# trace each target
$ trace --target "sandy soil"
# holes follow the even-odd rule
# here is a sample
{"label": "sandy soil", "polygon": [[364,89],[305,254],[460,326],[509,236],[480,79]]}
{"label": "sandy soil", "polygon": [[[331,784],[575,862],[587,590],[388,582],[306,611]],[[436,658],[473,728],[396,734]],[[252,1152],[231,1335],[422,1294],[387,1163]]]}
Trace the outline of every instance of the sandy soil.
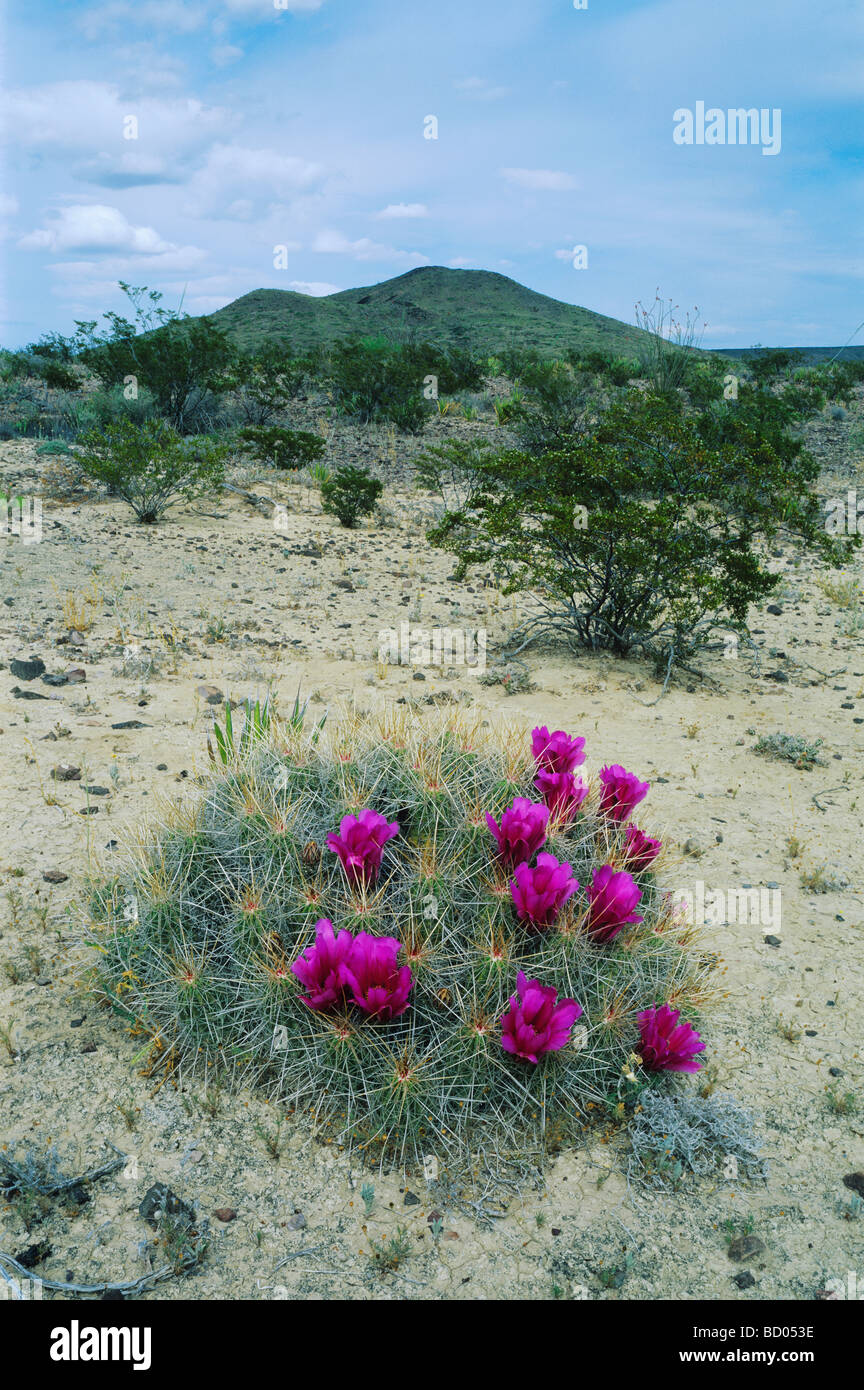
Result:
{"label": "sandy soil", "polygon": [[[427,626],[487,627],[490,659],[519,611],[480,581],[454,585],[449,558],[427,547],[416,493],[388,490],[389,521],[351,533],[321,514],[316,493],[287,479],[255,486],[286,504],[284,532],[237,497],[175,508],[159,528],[138,527],[123,504],[108,500],[50,501],[32,442],[0,445],[5,488],[45,496],[42,544],[0,538],[0,731],[2,798],[0,1020],[10,1044],[0,1048],[0,1144],[57,1145],[68,1173],[104,1162],[108,1141],[129,1157],[124,1170],[91,1184],[87,1203],[59,1205],[28,1231],[16,1204],[0,1205],[0,1249],[12,1254],[46,1241],[38,1274],[83,1282],[135,1280],[159,1261],[137,1207],[149,1185],[162,1180],[210,1221],[211,1247],[197,1273],[153,1288],[152,1299],[407,1298],[811,1299],[852,1270],[864,1285],[864,1215],[850,1220],[844,1175],[864,1170],[861,1037],[864,1012],[861,853],[864,810],[864,639],[789,550],[774,555],[783,576],[778,614],[754,614],[761,669],[746,650],[705,660],[710,682],[675,683],[657,704],[660,687],[644,664],[529,650],[530,691],[512,694],[465,671],[377,670],[378,632],[407,620]],[[723,957],[722,993],[710,1012],[710,1085],[755,1111],[769,1168],[765,1183],[695,1180],[665,1194],[627,1183],[627,1132],[599,1123],[580,1148],[507,1186],[489,1176],[496,1160],[480,1161],[475,1189],[459,1197],[416,1173],[365,1174],[351,1157],[313,1142],[298,1121],[282,1125],[278,1159],[263,1139],[279,1118],[258,1098],[190,1086],[153,1088],[136,1066],[136,1045],[117,1021],[74,993],[81,956],[70,915],[93,857],[121,855],[124,833],[165,799],[183,795],[207,767],[206,734],[220,707],[207,704],[203,684],[236,699],[273,690],[289,706],[298,686],[323,706],[347,697],[366,710],[385,700],[463,701],[491,720],[503,715],[586,735],[589,771],[616,760],[653,782],[644,828],[664,832],[671,847],[664,876],[672,888],[781,887],[782,927],[733,922],[706,927],[708,942]],[[809,772],[753,754],[757,734],[779,731],[822,739],[824,764]],[[854,486],[855,475],[826,422],[814,435],[832,469],[824,488]],[[8,662],[34,655],[52,675],[83,667],[86,678],[55,687],[14,677]],[[382,1272],[370,1257],[372,1244],[404,1226],[412,1250],[395,1271]],[[93,600],[83,641],[71,640],[61,601],[68,590]],[[728,1254],[728,1231],[756,1236],[753,1254],[737,1263]],[[819,867],[844,887],[812,893],[800,881]],[[81,768],[80,781],[52,780],[61,763]],[[359,1194],[364,1181],[375,1185],[370,1214]],[[54,869],[69,877],[53,885],[43,876]]]}

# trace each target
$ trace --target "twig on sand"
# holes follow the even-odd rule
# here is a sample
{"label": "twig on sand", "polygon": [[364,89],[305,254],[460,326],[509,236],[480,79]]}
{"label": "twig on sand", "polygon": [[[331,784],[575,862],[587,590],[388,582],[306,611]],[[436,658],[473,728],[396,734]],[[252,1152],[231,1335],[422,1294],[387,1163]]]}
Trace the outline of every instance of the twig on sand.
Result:
{"label": "twig on sand", "polygon": [[50,1290],[64,1293],[87,1294],[99,1295],[111,1292],[132,1295],[142,1292],[148,1286],[171,1276],[177,1272],[170,1265],[166,1265],[151,1273],[143,1276],[136,1280],[117,1283],[104,1282],[93,1285],[85,1285],[34,1276],[31,1270],[22,1265],[4,1251],[0,1250],[0,1276],[12,1286],[14,1296],[22,1300],[24,1295],[16,1280],[11,1277],[3,1267],[4,1263],[30,1283],[38,1284]]}

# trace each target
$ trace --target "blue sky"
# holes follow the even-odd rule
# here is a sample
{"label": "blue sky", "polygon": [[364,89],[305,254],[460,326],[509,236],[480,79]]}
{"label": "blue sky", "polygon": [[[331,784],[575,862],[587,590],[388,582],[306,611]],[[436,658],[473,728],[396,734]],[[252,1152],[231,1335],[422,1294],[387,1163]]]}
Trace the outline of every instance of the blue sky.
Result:
{"label": "blue sky", "polygon": [[[5,17],[3,102],[6,149],[1,204],[5,293],[0,341],[11,347],[122,305],[117,280],[160,289],[167,303],[203,314],[261,285],[319,293],[385,280],[419,264],[498,270],[540,292],[633,322],[635,301],[661,294],[700,311],[707,346],[844,343],[864,316],[864,120],[864,6],[852,0],[590,0],[578,11],[571,0],[312,0],[247,0],[41,0],[39,6],[11,0]],[[675,144],[674,112],[705,107],[781,110],[782,144],[774,157],[755,144]],[[588,268],[574,270],[572,249],[587,246]],[[424,139],[424,117],[437,117],[438,139]],[[287,246],[287,268],[274,268],[275,246]]]}

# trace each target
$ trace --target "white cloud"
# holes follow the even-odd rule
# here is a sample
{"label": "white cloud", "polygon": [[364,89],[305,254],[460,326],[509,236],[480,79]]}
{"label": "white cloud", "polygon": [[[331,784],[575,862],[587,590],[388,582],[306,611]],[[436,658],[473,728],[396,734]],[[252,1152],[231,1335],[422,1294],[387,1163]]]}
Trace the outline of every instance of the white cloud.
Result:
{"label": "white cloud", "polygon": [[278,6],[273,0],[224,0],[225,7],[230,11],[252,18],[257,14],[262,18],[271,18],[281,12],[297,13],[314,12],[321,8],[324,0],[279,0]]}
{"label": "white cloud", "polygon": [[92,252],[124,252],[147,256],[178,249],[164,241],[152,227],[131,225],[119,209],[105,205],[70,205],[60,210],[45,227],[32,231],[20,239],[18,244],[21,248],[31,250],[47,250],[53,254],[73,250],[86,250]]}
{"label": "white cloud", "polygon": [[410,251],[405,251],[364,238],[351,241],[341,233],[330,229],[324,229],[317,234],[310,248],[317,253],[347,255],[358,261],[388,261],[416,266],[429,264],[429,259],[421,253]]}
{"label": "white cloud", "polygon": [[205,164],[195,174],[190,182],[191,211],[197,216],[247,220],[263,206],[269,206],[282,199],[289,199],[319,185],[325,176],[325,167],[297,156],[281,154],[271,149],[255,149],[226,144],[216,144],[209,151]]}
{"label": "white cloud", "polygon": [[468,268],[477,265],[476,260],[468,257],[457,257],[448,261],[448,268]]}
{"label": "white cloud", "polygon": [[218,67],[226,66],[236,61],[240,58],[244,56],[244,50],[236,45],[228,44],[213,47],[210,52],[211,61]]}
{"label": "white cloud", "polygon": [[428,216],[428,207],[422,203],[401,203],[389,205],[375,215],[379,220],[394,219],[409,219],[424,218]]}
{"label": "white cloud", "polygon": [[577,188],[577,183],[573,176],[563,171],[519,168],[505,168],[500,171],[504,178],[518,186],[537,191],[563,191]]}
{"label": "white cloud", "polygon": [[459,80],[454,83],[455,88],[476,100],[491,101],[498,100],[510,94],[512,89],[504,86],[492,86],[487,79],[475,76]]}
{"label": "white cloud", "polygon": [[11,195],[0,194],[0,216],[4,217],[13,216],[18,212],[19,206],[17,198]]}
{"label": "white cloud", "polygon": [[322,297],[339,292],[340,287],[326,282],[295,281],[289,282],[289,289],[313,297]]}
{"label": "white cloud", "polygon": [[184,0],[112,0],[112,2],[91,8],[78,18],[78,24],[85,37],[92,40],[97,40],[137,24],[157,32],[168,30],[183,34],[193,33],[202,26],[206,19],[206,11],[202,6],[184,3]]}

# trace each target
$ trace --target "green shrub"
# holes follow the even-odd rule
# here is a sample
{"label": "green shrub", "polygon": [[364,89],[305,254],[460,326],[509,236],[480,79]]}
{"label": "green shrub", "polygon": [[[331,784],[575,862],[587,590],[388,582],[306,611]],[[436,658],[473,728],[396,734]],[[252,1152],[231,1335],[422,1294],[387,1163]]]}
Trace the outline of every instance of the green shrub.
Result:
{"label": "green shrub", "polygon": [[706,643],[717,629],[744,625],[749,606],[774,590],[780,578],[769,570],[764,545],[784,528],[817,553],[839,564],[840,544],[826,534],[814,483],[819,471],[815,460],[775,423],[760,430],[747,412],[726,422],[683,413],[678,402],[631,391],[557,447],[537,453],[516,449],[469,454],[444,445],[433,465],[443,472],[447,458],[458,471],[464,502],[450,509],[430,532],[430,540],[455,554],[460,577],[473,564],[490,565],[507,592],[531,591],[539,607],[526,626],[525,637],[557,631],[575,647],[604,648],[623,654],[638,647],[669,670]]}
{"label": "green shrub", "polygon": [[83,473],[101,483],[131,506],[139,522],[149,524],[158,522],[170,504],[179,497],[190,498],[219,489],[224,477],[226,446],[205,438],[183,438],[164,421],[145,421],[142,425],[124,418],[102,429],[94,429],[82,437],[78,461]]}
{"label": "green shrub", "polygon": [[371,514],[383,490],[383,483],[370,475],[367,469],[350,466],[346,466],[338,469],[321,484],[322,505],[325,512],[336,516],[343,526],[353,528],[361,517]]}
{"label": "green shrub", "polygon": [[[339,717],[322,727],[271,718],[225,763],[215,763],[199,800],[152,827],[139,856],[93,890],[91,901],[92,991],[126,1022],[151,1075],[223,1077],[265,1088],[271,1099],[335,1142],[402,1159],[441,1151],[462,1157],[479,1140],[500,1154],[575,1137],[590,1120],[593,1107],[613,1106],[664,1079],[637,1068],[638,1012],[669,1000],[689,1018],[705,998],[711,963],[649,871],[638,874],[640,921],[601,945],[585,930],[586,897],[574,894],[548,930],[531,935],[515,916],[509,886],[513,871],[501,867],[484,812],[498,816],[517,794],[532,797],[535,771],[527,732],[485,730],[459,714],[429,725],[396,708],[379,717]],[[406,1012],[388,1021],[372,1019],[347,1003],[325,1012],[308,1009],[290,966],[314,943],[317,923],[326,917],[338,929],[395,937],[413,977]],[[578,1002],[583,1010],[568,1045],[532,1064],[501,1049],[501,1024],[521,970]],[[398,824],[373,887],[352,887],[326,840],[344,817],[366,806]],[[597,814],[593,799],[578,820],[551,825],[546,849],[571,865],[579,884],[591,884],[594,865],[620,861],[624,827]]]}
{"label": "green shrub", "polygon": [[298,431],[271,425],[267,426],[247,426],[239,432],[239,437],[245,446],[263,463],[271,464],[278,469],[295,469],[309,465],[321,458],[325,450],[325,444],[320,436],[308,431]]}
{"label": "green shrub", "polygon": [[134,322],[112,312],[105,315],[110,330],[97,333],[96,321],[79,322],[76,343],[79,359],[108,387],[134,386],[137,391],[146,390],[154,401],[159,414],[177,430],[187,434],[211,417],[213,397],[228,389],[226,373],[236,354],[224,329],[209,317],[193,318],[160,308],[161,293],[119,282],[134,308]]}

